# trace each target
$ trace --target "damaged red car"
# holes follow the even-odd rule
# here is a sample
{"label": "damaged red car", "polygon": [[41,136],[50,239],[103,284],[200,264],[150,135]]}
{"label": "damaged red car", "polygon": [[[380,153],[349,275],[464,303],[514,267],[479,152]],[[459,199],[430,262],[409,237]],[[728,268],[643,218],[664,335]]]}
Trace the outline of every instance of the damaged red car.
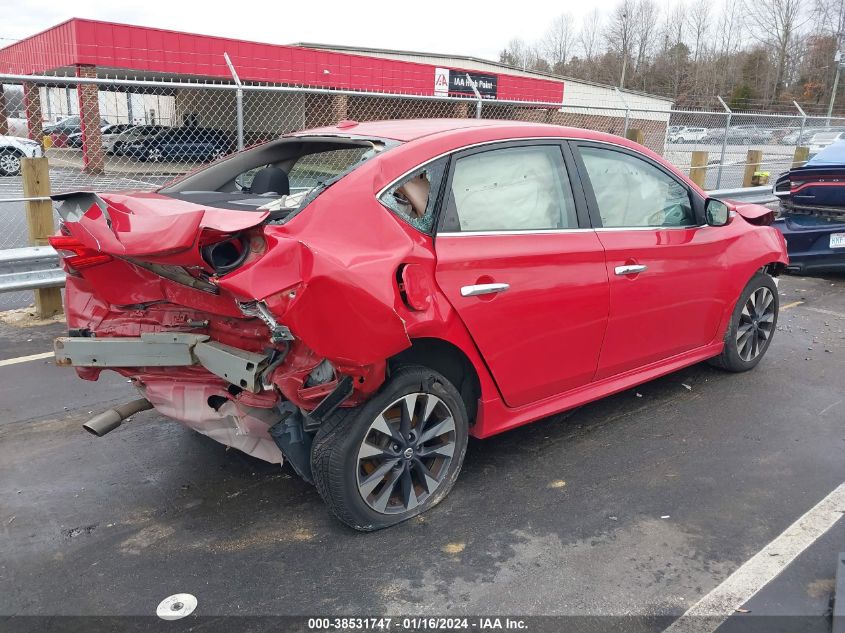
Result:
{"label": "damaged red car", "polygon": [[106,367],[132,380],[143,398],[99,415],[84,425],[98,436],[113,430],[129,413],[150,407],[218,441],[269,462],[287,462],[317,489],[333,514],[358,530],[373,530],[401,522],[439,503],[455,484],[470,436],[483,438],[574,407],[707,359],[730,372],[752,369],[771,344],[778,316],[776,277],[787,264],[785,244],[768,208],[714,200],[658,155],[625,139],[586,130],[517,122],[470,120],[408,120],[339,125],[288,135],[220,161],[152,193],[76,193],[56,196],[63,224],[51,243],[61,253],[67,276],[68,335],[55,341],[57,363],[74,367],[81,378],[94,381]]}

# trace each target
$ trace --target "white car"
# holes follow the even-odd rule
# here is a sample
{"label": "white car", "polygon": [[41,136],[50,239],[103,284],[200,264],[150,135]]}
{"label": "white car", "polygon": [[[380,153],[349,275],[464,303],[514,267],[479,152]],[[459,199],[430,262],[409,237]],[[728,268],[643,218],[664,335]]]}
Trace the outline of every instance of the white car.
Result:
{"label": "white car", "polygon": [[42,156],[42,150],[41,146],[38,142],[26,138],[10,136],[0,136],[0,176],[10,176],[19,175],[21,170],[21,159],[26,157],[33,158]]}
{"label": "white car", "polygon": [[702,127],[682,127],[674,133],[669,133],[669,141],[677,143],[682,142],[695,142],[703,140],[707,134],[707,129]]}
{"label": "white car", "polygon": [[809,141],[809,153],[811,157],[832,144],[840,141],[845,140],[845,131],[827,131],[814,134]]}

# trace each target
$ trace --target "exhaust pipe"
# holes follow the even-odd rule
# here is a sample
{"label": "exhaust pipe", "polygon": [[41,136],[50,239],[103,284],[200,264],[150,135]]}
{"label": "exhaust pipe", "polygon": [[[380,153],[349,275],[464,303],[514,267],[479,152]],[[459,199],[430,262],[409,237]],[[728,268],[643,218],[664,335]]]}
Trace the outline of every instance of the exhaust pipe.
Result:
{"label": "exhaust pipe", "polygon": [[123,420],[136,413],[147,410],[154,406],[145,398],[141,398],[107,410],[95,416],[83,424],[83,428],[97,437],[101,437],[120,426]]}

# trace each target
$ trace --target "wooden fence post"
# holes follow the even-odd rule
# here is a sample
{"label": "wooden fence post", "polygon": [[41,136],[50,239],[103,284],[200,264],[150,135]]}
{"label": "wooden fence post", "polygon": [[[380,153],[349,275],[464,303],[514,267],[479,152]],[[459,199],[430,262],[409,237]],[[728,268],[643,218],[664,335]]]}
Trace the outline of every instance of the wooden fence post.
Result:
{"label": "wooden fence post", "polygon": [[751,187],[754,174],[759,168],[762,162],[763,154],[761,150],[748,150],[743,179],[743,187]]}
{"label": "wooden fence post", "polygon": [[644,145],[644,133],[642,129],[636,128],[629,128],[626,134],[626,138],[642,145]]}
{"label": "wooden fence post", "polygon": [[[29,242],[32,246],[41,246],[48,245],[47,238],[55,232],[52,204],[50,200],[39,200],[25,202]],[[48,197],[51,192],[48,160],[45,156],[40,158],[22,158],[21,163],[24,197]],[[63,311],[61,288],[46,288],[34,290],[37,317],[44,319]]]}
{"label": "wooden fence post", "polygon": [[809,147],[798,146],[795,150],[793,159],[792,168],[796,168],[801,167],[806,163],[809,158]]}
{"label": "wooden fence post", "polygon": [[692,181],[696,183],[699,187],[704,188],[705,186],[706,176],[708,164],[708,152],[704,151],[692,151],[691,164],[689,174]]}

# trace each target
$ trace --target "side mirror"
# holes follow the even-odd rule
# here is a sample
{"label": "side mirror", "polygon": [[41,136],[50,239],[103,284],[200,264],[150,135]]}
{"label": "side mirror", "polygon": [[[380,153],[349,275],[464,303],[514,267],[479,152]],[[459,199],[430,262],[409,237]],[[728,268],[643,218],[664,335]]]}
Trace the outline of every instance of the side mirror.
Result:
{"label": "side mirror", "polygon": [[713,198],[708,198],[705,204],[705,220],[708,225],[713,226],[724,226],[728,224],[730,216],[730,209],[725,203],[720,200]]}

